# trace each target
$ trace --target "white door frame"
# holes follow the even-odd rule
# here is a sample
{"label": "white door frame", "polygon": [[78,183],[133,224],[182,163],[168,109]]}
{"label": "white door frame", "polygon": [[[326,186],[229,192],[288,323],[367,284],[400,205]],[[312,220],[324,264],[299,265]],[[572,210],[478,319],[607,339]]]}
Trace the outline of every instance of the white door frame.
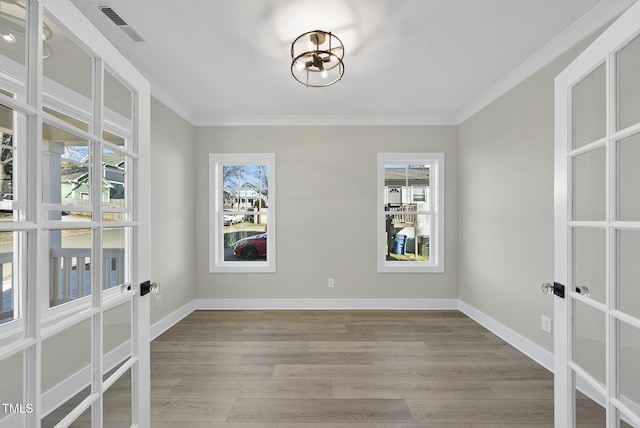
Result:
{"label": "white door frame", "polygon": [[[554,238],[554,281],[569,286],[571,278],[569,268],[572,252],[570,241],[572,176],[569,153],[573,150],[571,141],[572,127],[572,87],[600,65],[606,62],[607,124],[605,143],[607,152],[606,221],[590,223],[607,230],[607,302],[602,306],[606,321],[607,386],[602,388],[597,385],[585,385],[596,389],[607,401],[601,404],[608,408],[607,427],[617,427],[615,409],[624,409],[633,423],[640,426],[640,415],[635,414],[616,398],[617,374],[616,328],[614,320],[625,317],[614,307],[613,283],[615,264],[611,254],[612,250],[611,239],[613,231],[624,223],[615,221],[613,204],[616,198],[615,167],[612,145],[624,135],[615,129],[615,87],[611,80],[615,74],[614,53],[640,33],[640,1],[633,5],[564,70],[555,80],[555,183],[554,187],[555,209]],[[573,372],[581,370],[573,361],[574,330],[573,321],[573,301],[585,298],[568,287],[565,291],[566,298],[554,297],[554,325],[555,427],[575,427],[575,382]],[[624,222],[625,227],[640,228],[640,222]]]}

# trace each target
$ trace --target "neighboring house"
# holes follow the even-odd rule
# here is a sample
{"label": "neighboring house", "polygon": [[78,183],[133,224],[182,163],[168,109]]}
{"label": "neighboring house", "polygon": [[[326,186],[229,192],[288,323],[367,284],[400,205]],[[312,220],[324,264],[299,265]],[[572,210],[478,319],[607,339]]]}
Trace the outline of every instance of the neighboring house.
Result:
{"label": "neighboring house", "polygon": [[261,198],[264,205],[263,207],[266,207],[268,203],[268,197],[267,199],[266,189],[262,189],[262,194],[260,189],[254,185],[246,182],[242,187],[234,189],[229,189],[225,190],[224,195],[225,199],[224,204],[232,209],[245,210],[254,206]]}
{"label": "neighboring house", "polygon": [[[121,155],[115,155],[103,154],[103,185],[102,198],[104,203],[109,203],[115,200],[123,200],[125,195],[124,188],[124,162]],[[89,199],[88,173],[84,168],[79,171],[71,168],[64,169],[61,178],[61,194],[63,200],[73,200],[80,201]]]}

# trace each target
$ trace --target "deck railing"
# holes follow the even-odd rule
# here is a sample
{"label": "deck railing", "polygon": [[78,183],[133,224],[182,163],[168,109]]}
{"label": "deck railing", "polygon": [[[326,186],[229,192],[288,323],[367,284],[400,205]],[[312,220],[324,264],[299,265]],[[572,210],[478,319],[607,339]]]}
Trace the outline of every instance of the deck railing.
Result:
{"label": "deck railing", "polygon": [[[91,291],[91,250],[87,248],[66,248],[50,250],[50,287],[49,292],[51,307],[90,295]],[[0,278],[2,278],[2,285],[0,289],[0,323],[10,321],[14,315],[13,299],[14,273],[9,265],[13,263],[13,252],[0,253]],[[123,284],[125,280],[125,264],[124,249],[103,249],[103,271],[102,286],[103,290]]]}

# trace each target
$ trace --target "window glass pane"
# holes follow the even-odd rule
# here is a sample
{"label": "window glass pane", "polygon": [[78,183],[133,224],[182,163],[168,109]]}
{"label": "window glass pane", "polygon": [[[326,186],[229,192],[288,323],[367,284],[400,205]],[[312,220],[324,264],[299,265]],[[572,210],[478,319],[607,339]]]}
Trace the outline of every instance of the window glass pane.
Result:
{"label": "window glass pane", "polygon": [[223,213],[222,218],[224,234],[224,261],[263,261],[267,259],[267,229],[269,205],[268,192],[268,184],[269,170],[267,165],[224,165],[222,168],[224,187]]}
{"label": "window glass pane", "polygon": [[[91,391],[90,387],[85,387],[85,388],[61,404],[54,410],[43,418],[41,422],[41,428],[53,428],[67,416],[71,412],[85,399],[90,395]],[[82,427],[91,428],[91,406],[77,419],[69,427]]]}
{"label": "window glass pane", "polygon": [[[404,163],[385,163],[384,172],[385,198],[385,206],[390,207],[404,206],[410,210],[430,210],[430,204],[429,181],[430,171],[430,167],[427,165]],[[424,204],[419,207],[415,205],[420,203]]]}
{"label": "window glass pane", "polygon": [[14,406],[11,408],[0,405],[0,425],[2,425],[2,419],[11,414],[20,413],[20,405],[23,410],[28,403],[24,402],[23,380],[24,366],[23,353],[19,352],[3,360],[0,364],[0,377],[1,381],[0,394],[0,403],[6,403]]}
{"label": "window glass pane", "polygon": [[[224,261],[263,261],[267,259],[267,215],[247,214],[248,215],[232,214],[224,214]],[[236,218],[241,220],[235,222]]]}
{"label": "window glass pane", "polygon": [[[91,162],[90,143],[51,125],[43,124],[43,203],[90,207],[91,183]],[[88,213],[77,212],[73,215],[87,217]],[[71,214],[68,212],[63,212],[59,215]]]}
{"label": "window glass pane", "polygon": [[390,214],[386,215],[386,228],[385,232],[387,237],[386,256],[387,261],[429,261],[429,244],[431,232],[431,216],[424,214],[408,214],[398,211],[398,214]]}
{"label": "window glass pane", "polygon": [[[63,29],[46,15],[43,22],[50,30],[51,40],[43,40],[44,59],[43,66],[43,86],[46,91],[88,112],[92,112],[93,58],[67,35],[67,31]],[[51,46],[55,37],[55,49]]]}
{"label": "window glass pane", "polygon": [[19,282],[19,272],[14,270],[21,254],[19,250],[16,252],[21,239],[21,232],[0,232],[0,277],[2,281],[0,297],[0,324],[6,323],[15,319],[20,318],[20,310],[21,306]]}
{"label": "window glass pane", "polygon": [[104,207],[121,208],[125,208],[126,180],[126,160],[124,155],[113,151],[107,148],[103,148],[102,159],[102,170],[103,181],[102,198]]}
{"label": "window glass pane", "polygon": [[4,105],[0,105],[0,221],[10,221],[22,219],[20,210],[18,210],[21,197],[17,180],[20,175],[18,169],[20,165],[17,158],[20,148],[23,144],[25,132],[24,126],[26,123],[26,118],[21,114]]}
{"label": "window glass pane", "polygon": [[48,113],[55,117],[64,121],[69,124],[74,126],[83,131],[89,132],[89,125],[86,123],[80,120],[67,115],[47,107],[43,107],[43,111]]}
{"label": "window glass pane", "polygon": [[268,183],[269,171],[267,165],[224,165],[222,169],[224,186],[224,195],[223,208],[229,212],[264,211],[268,211]]}
{"label": "window glass pane", "polygon": [[605,220],[606,210],[606,152],[604,147],[602,147],[582,154],[573,158],[573,220],[581,221],[600,221]]}
{"label": "window glass pane", "polygon": [[[19,81],[26,82],[26,41],[28,33],[26,19],[26,7],[24,2],[16,2],[2,1],[0,5],[0,54],[2,65],[2,72],[14,77]],[[45,36],[48,34],[45,30]]]}
{"label": "window glass pane", "polygon": [[640,221],[640,198],[637,191],[640,187],[640,160],[640,134],[635,134],[618,142],[618,180],[617,184],[618,190],[618,219],[625,221]]}
{"label": "window glass pane", "polygon": [[126,248],[127,233],[130,232],[129,228],[105,228],[103,231],[103,272],[104,276],[103,283],[103,289],[113,288],[121,285],[129,281],[128,276],[127,253]]}
{"label": "window glass pane", "polygon": [[631,43],[626,46],[616,55],[618,80],[617,92],[618,98],[618,130],[623,129],[627,127],[640,122],[640,60],[640,37],[636,37]]}
{"label": "window glass pane", "polygon": [[91,294],[91,263],[92,231],[88,229],[66,229],[64,230],[56,230],[48,232],[49,243],[50,265],[50,307],[54,307]]}
{"label": "window glass pane", "polygon": [[574,88],[573,95],[573,115],[574,123],[573,148],[577,148],[597,140],[605,136],[606,128],[606,98],[605,65],[603,64],[577,84]]}
{"label": "window glass pane", "polygon": [[104,77],[104,93],[105,117],[109,120],[130,131],[131,129],[133,94],[131,90],[120,82],[118,79],[107,70],[105,70]]}
{"label": "window glass pane", "polygon": [[[74,375],[89,365],[91,360],[91,319],[87,319],[48,338],[42,342],[42,391],[46,393],[52,388],[58,386],[61,382]],[[90,382],[89,378],[86,383]]]}

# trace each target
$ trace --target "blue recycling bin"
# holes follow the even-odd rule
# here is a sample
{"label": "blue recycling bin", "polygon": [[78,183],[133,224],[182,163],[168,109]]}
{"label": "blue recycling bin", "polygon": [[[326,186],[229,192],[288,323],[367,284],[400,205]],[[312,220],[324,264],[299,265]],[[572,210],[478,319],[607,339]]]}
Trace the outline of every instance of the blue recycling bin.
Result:
{"label": "blue recycling bin", "polygon": [[404,255],[405,253],[405,249],[407,238],[407,236],[400,234],[396,234],[395,237],[395,244],[394,253],[400,255]]}

